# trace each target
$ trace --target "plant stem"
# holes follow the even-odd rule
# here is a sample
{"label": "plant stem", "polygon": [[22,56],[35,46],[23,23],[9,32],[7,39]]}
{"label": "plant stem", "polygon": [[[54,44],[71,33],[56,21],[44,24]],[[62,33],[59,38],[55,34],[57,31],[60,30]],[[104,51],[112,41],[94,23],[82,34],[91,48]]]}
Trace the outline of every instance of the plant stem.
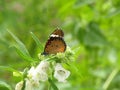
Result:
{"label": "plant stem", "polygon": [[107,89],[112,81],[114,77],[115,77],[119,70],[118,68],[115,68],[109,76],[103,85],[103,89],[106,90],[107,90]]}

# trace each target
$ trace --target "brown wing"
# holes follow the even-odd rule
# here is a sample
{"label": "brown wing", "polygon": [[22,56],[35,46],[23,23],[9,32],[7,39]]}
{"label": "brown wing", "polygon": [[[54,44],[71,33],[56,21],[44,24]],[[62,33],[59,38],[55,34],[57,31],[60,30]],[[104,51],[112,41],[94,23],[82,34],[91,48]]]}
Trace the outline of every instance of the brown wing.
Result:
{"label": "brown wing", "polygon": [[62,30],[58,28],[56,30],[55,29],[51,35],[58,35],[60,37],[64,37],[64,34]]}
{"label": "brown wing", "polygon": [[44,55],[49,54],[55,54],[60,52],[64,52],[66,49],[66,44],[64,40],[62,39],[64,38],[56,37],[50,37],[50,38],[47,42],[45,46],[44,52],[43,53]]}

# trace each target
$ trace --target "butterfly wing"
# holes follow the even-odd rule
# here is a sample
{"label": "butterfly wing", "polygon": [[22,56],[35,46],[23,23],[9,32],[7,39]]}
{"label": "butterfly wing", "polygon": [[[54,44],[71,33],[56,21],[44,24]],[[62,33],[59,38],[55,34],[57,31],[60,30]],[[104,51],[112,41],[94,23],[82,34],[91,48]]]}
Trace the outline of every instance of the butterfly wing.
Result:
{"label": "butterfly wing", "polygon": [[53,34],[55,37],[64,37],[64,34],[62,30],[58,28],[55,30],[54,30],[50,36],[50,38]]}
{"label": "butterfly wing", "polygon": [[50,54],[54,54],[58,53],[63,52],[66,50],[66,44],[63,38],[64,36],[64,34],[62,30],[57,28],[57,29],[53,31],[48,40],[45,46],[44,51],[42,54],[45,55]]}
{"label": "butterfly wing", "polygon": [[58,37],[50,37],[45,46],[44,52],[43,53],[44,55],[49,54],[54,54],[58,53],[63,52],[66,50],[66,44],[64,40],[62,39],[64,38]]}

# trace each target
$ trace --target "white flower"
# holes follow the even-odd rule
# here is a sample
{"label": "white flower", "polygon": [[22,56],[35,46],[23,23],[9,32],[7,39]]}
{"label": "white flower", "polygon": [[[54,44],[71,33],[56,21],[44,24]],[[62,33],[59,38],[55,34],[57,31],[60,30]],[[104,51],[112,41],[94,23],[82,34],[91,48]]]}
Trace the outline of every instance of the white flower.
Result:
{"label": "white flower", "polygon": [[31,67],[29,71],[28,70],[28,75],[27,75],[29,78],[30,80],[31,78],[34,83],[38,83],[39,82],[39,78],[37,77],[37,73],[34,67]]}
{"label": "white flower", "polygon": [[[39,83],[34,82],[30,79],[26,79],[25,84],[25,90],[39,90],[38,88],[39,88],[40,83],[38,82]],[[35,88],[36,88],[37,89],[35,89]]]}
{"label": "white flower", "polygon": [[36,67],[36,71],[39,71],[37,72],[41,71],[46,72],[47,71],[49,67],[49,63],[46,61],[41,61],[39,65]]}
{"label": "white flower", "polygon": [[63,68],[61,64],[59,63],[57,63],[55,67],[54,77],[60,82],[65,82],[68,77],[69,77],[70,73],[71,72]]}
{"label": "white flower", "polygon": [[15,90],[21,90],[23,86],[23,81],[19,82],[16,84]]}
{"label": "white flower", "polygon": [[28,77],[33,77],[35,73],[35,68],[32,66],[28,72]]}
{"label": "white flower", "polygon": [[32,67],[31,68],[28,72],[28,77],[31,78],[34,83],[36,82],[37,83],[40,81],[44,81],[48,80],[47,71],[49,67],[49,63],[46,61],[41,61],[41,62],[36,68]]}
{"label": "white flower", "polygon": [[40,64],[35,68],[37,69],[35,69],[37,74],[36,74],[39,79],[39,80],[44,81],[48,80],[47,71],[49,67],[49,63],[46,61],[41,61]]}
{"label": "white flower", "polygon": [[[39,90],[34,88],[39,88],[40,82],[40,81],[44,81],[48,80],[47,70],[49,69],[49,63],[46,61],[41,61],[40,63],[36,68],[32,66],[28,72],[27,78],[24,80],[26,80],[25,83],[25,90]],[[16,85],[15,90],[21,90],[23,86],[23,81],[20,82]]]}
{"label": "white flower", "polygon": [[34,90],[34,88],[31,81],[27,79],[26,78],[25,89],[26,90]]}
{"label": "white flower", "polygon": [[48,76],[47,73],[41,71],[39,74],[38,72],[39,78],[41,81],[47,81],[48,80]]}

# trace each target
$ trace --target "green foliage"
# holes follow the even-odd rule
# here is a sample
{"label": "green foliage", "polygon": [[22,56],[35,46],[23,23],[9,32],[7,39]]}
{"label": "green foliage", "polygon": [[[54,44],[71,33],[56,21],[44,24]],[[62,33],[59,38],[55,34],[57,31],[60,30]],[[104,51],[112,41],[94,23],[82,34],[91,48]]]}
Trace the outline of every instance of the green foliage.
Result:
{"label": "green foliage", "polygon": [[12,90],[10,86],[6,83],[2,81],[0,81],[0,89],[3,90]]}
{"label": "green foliage", "polygon": [[40,53],[41,52],[43,51],[43,47],[41,43],[40,45],[40,42],[38,38],[31,32],[31,34],[37,45],[40,49]]}
{"label": "green foliage", "polygon": [[[59,90],[52,80],[49,78],[49,81],[51,85],[50,84],[51,87],[49,88],[51,88],[52,86],[53,90]],[[51,89],[50,89],[50,90],[51,90]]]}
{"label": "green foliage", "polygon": [[18,54],[22,57],[24,57],[22,58],[26,60],[30,61],[28,60],[32,61],[33,60],[28,51],[22,42],[13,34],[9,31],[8,31],[15,40],[17,43],[17,45],[15,45],[16,50]]}
{"label": "green foliage", "polygon": [[[65,89],[74,90],[104,90],[102,89],[109,90],[119,90],[120,86],[119,84],[120,80],[120,74],[119,70],[120,66],[120,39],[119,41],[120,35],[119,36],[120,30],[119,31],[120,24],[120,0],[99,0],[101,1],[93,0],[63,0],[65,1],[55,0],[50,1],[32,0],[28,1],[22,0],[17,1],[13,0],[1,0],[0,3],[0,62],[0,76],[1,82],[0,87],[1,86],[7,90],[10,90],[8,84],[14,88],[15,84],[20,81],[22,74],[18,71],[23,71],[26,67],[30,67],[32,65],[36,65],[39,61],[38,54],[43,52],[44,46],[50,33],[57,27],[62,28],[65,34],[64,38],[68,46],[72,49],[73,55],[69,54],[70,55],[65,58],[60,55],[56,56],[40,57],[40,60],[44,59],[49,60],[58,60],[58,56],[62,59],[66,60],[70,59],[72,61],[66,61],[69,63],[63,65],[71,71],[71,75],[68,79],[68,83],[50,83],[55,90],[57,85],[61,90],[67,90]],[[14,72],[14,77],[10,74]],[[66,51],[64,55],[68,54]],[[43,87],[47,87],[44,84]],[[0,90],[5,90],[1,88]],[[46,90],[46,88],[42,89]],[[6,27],[8,30],[7,32]],[[6,83],[3,82],[8,82]]]}

